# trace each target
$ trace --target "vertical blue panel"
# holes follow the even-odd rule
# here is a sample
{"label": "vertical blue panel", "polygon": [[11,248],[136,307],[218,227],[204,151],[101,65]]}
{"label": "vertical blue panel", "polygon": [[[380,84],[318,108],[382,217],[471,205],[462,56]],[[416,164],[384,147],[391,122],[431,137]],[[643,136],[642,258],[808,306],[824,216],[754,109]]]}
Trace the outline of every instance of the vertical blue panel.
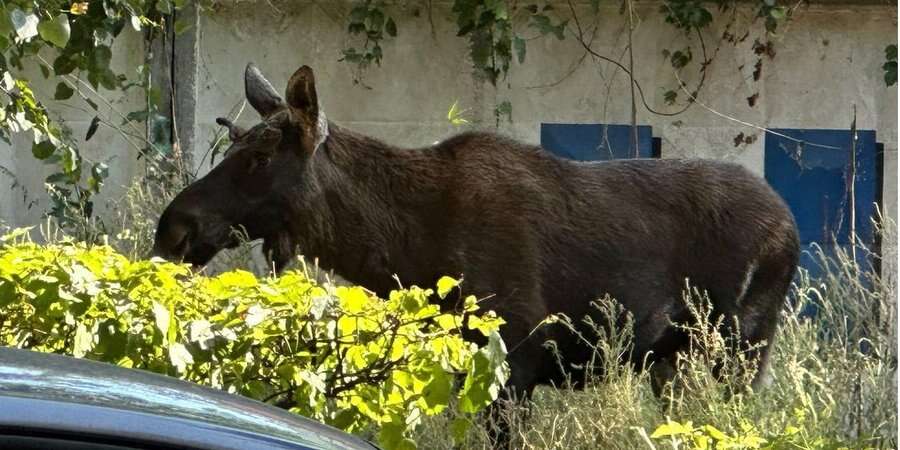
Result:
{"label": "vertical blue panel", "polygon": [[[541,147],[559,156],[580,161],[587,161],[631,158],[631,125],[579,124],[553,124],[541,123]],[[652,145],[652,128],[648,126],[638,126],[638,153],[640,158],[649,158],[653,156]]]}
{"label": "vertical blue panel", "polygon": [[[822,271],[813,255],[813,243],[819,244],[828,256],[834,254],[834,245],[843,246],[850,244],[850,205],[848,183],[850,172],[850,143],[851,135],[849,130],[824,130],[776,129],[772,131],[811,143],[825,145],[838,148],[825,148],[796,142],[770,133],[765,134],[765,177],[778,193],[786,200],[796,219],[804,252],[800,262],[814,277],[820,275]],[[874,229],[870,220],[874,213],[882,178],[880,171],[874,130],[859,130],[857,140],[855,193],[856,201],[856,230],[863,243],[873,249],[875,242]],[[861,264],[865,256],[858,254]]]}

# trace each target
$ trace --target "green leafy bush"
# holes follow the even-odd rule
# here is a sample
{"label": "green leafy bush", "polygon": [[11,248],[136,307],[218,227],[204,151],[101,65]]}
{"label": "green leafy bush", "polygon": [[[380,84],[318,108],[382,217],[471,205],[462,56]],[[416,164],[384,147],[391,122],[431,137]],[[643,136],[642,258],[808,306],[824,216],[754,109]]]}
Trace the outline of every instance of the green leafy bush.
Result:
{"label": "green leafy bush", "polygon": [[[214,277],[196,276],[187,266],[160,261],[131,261],[107,246],[91,246],[66,240],[50,245],[33,244],[21,229],[0,239],[0,344],[46,352],[61,353],[167,374],[270,402],[351,432],[378,430],[378,441],[387,448],[412,448],[416,444],[407,437],[424,416],[438,414],[452,405],[465,417],[480,410],[495,399],[508,374],[505,359],[506,350],[496,331],[503,321],[490,312],[474,316],[479,307],[473,296],[466,299],[464,308],[468,316],[444,313],[426,301],[433,291],[416,287],[393,291],[387,299],[380,299],[361,288],[318,285],[301,271],[289,271],[280,276],[261,279],[245,271],[231,271]],[[489,338],[483,349],[462,339],[458,331],[464,326],[478,330]],[[458,283],[445,277],[438,284],[438,294],[444,295]],[[465,376],[460,393],[452,393],[456,374]]]}

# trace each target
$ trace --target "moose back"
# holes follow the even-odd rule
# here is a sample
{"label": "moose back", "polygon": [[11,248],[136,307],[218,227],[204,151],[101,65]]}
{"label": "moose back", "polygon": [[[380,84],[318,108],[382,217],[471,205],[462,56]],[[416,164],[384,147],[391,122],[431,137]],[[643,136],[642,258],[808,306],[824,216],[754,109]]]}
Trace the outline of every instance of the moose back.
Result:
{"label": "moose back", "polygon": [[[687,337],[672,324],[690,318],[682,295],[686,279],[710,295],[714,314],[737,318],[739,334],[761,363],[756,379],[761,377],[776,328],[777,317],[798,262],[798,239],[794,219],[783,201],[763,180],[737,165],[701,160],[630,160],[588,163],[562,160],[539,148],[490,133],[466,132],[424,149],[401,149],[329,123],[319,105],[312,70],[304,65],[291,76],[283,99],[251,63],[245,71],[246,97],[263,121],[246,130],[222,118],[233,142],[224,161],[179,194],[160,217],[153,252],[169,259],[204,265],[221,249],[238,245],[231,230],[242,227],[252,239],[264,239],[263,249],[279,271],[301,251],[350,280],[385,296],[396,284],[394,274],[404,283],[431,287],[442,275],[463,276],[466,293],[488,298],[483,308],[494,310],[508,322],[500,330],[508,349],[511,374],[507,392],[526,398],[538,383],[562,383],[592,352],[565,328],[535,327],[550,314],[562,313],[576,320],[598,312],[589,304],[609,294],[633,315],[635,329],[632,356],[635,363],[667,361],[687,344]],[[548,338],[556,341],[563,365],[543,345]]]}

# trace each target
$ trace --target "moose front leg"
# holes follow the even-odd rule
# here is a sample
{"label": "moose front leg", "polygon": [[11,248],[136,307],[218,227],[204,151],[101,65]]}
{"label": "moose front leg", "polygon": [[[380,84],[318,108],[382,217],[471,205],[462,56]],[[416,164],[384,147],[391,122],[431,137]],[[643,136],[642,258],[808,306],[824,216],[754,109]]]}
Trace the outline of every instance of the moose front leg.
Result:
{"label": "moose front leg", "polygon": [[278,233],[272,236],[265,237],[263,244],[263,252],[266,259],[269,264],[270,268],[273,268],[275,273],[280,273],[296,256],[297,252],[296,245],[291,238],[289,234],[285,233]]}
{"label": "moose front leg", "polygon": [[[530,414],[531,400],[534,389],[543,376],[548,364],[552,363],[550,354],[543,344],[548,338],[545,330],[532,328],[528,329],[501,329],[501,333],[508,349],[507,360],[510,370],[510,376],[499,398],[489,409],[490,422],[489,434],[494,449],[501,450],[512,449],[515,432],[526,422]],[[530,320],[524,323],[539,323],[539,321]]]}
{"label": "moose front leg", "polygon": [[508,359],[510,367],[510,378],[500,396],[489,408],[488,412],[489,418],[488,436],[492,442],[492,447],[497,450],[508,450],[513,449],[513,435],[516,429],[521,426],[528,418],[530,412],[532,395],[536,385],[535,378],[529,369],[531,363],[525,364],[516,358]]}

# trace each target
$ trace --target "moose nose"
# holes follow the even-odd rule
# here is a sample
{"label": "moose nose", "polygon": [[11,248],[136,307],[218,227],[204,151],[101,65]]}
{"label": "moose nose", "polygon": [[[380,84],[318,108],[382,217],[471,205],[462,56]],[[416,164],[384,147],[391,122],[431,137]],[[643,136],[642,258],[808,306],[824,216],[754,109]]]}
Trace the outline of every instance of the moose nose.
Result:
{"label": "moose nose", "polygon": [[190,244],[190,233],[185,230],[175,230],[164,236],[157,236],[154,243],[152,251],[152,256],[160,257],[170,261],[181,261],[186,254]]}
{"label": "moose nose", "polygon": [[193,217],[189,214],[185,214],[178,209],[171,208],[170,204],[170,208],[165,211],[160,218],[154,238],[154,243],[151,255],[159,257],[175,262],[180,262],[186,255],[190,249],[192,237],[192,231],[194,227]]}

